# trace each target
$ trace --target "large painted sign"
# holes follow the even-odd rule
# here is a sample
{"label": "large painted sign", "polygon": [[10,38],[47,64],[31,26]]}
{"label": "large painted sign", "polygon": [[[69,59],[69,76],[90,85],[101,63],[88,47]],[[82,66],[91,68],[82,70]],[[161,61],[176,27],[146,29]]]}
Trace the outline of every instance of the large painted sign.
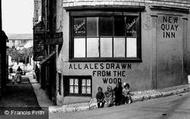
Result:
{"label": "large painted sign", "polygon": [[175,39],[176,37],[176,32],[178,32],[179,26],[179,17],[177,16],[162,16],[159,22],[160,22],[160,27],[162,31],[162,38],[165,39]]}
{"label": "large painted sign", "polygon": [[93,73],[91,73],[92,77],[100,78],[104,84],[115,84],[119,81],[123,81],[121,80],[127,78],[127,74],[126,70],[131,70],[131,64],[124,64],[120,63],[122,64],[116,63],[84,63],[86,64],[82,63],[71,63],[73,64],[69,64],[69,70],[89,70]]}

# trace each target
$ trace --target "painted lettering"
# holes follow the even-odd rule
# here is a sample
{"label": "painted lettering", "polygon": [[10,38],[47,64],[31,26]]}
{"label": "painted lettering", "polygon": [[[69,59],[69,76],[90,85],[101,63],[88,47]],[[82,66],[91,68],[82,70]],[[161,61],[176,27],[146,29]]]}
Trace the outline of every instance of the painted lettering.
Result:
{"label": "painted lettering", "polygon": [[175,17],[169,16],[163,16],[162,19],[162,23],[160,27],[162,31],[162,37],[166,39],[171,39],[172,37],[172,39],[176,38],[176,32],[177,32],[179,28],[178,21],[178,17],[173,16]]}
{"label": "painted lettering", "polygon": [[120,78],[102,78],[104,84],[109,84],[107,83],[112,84],[117,84],[119,81],[120,83],[122,79]]}
{"label": "painted lettering", "polygon": [[93,76],[107,77],[110,77],[112,75],[111,71],[106,71],[102,70],[104,71],[93,71]]}
{"label": "painted lettering", "polygon": [[113,71],[114,76],[123,77],[125,77],[125,71]]}
{"label": "painted lettering", "polygon": [[175,38],[176,36],[175,37],[175,32],[163,32],[163,38]]}

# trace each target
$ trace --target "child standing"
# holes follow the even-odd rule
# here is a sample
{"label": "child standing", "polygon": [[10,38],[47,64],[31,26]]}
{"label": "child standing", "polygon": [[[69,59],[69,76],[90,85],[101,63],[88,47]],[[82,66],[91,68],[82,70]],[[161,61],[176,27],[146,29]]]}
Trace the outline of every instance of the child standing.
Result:
{"label": "child standing", "polygon": [[127,82],[125,85],[124,83],[123,93],[124,99],[124,103],[130,104],[131,103],[132,103],[131,95],[130,90],[130,86]]}
{"label": "child standing", "polygon": [[105,103],[104,97],[105,98],[103,91],[104,90],[100,87],[98,87],[98,91],[96,95],[97,102],[98,108],[103,108]]}

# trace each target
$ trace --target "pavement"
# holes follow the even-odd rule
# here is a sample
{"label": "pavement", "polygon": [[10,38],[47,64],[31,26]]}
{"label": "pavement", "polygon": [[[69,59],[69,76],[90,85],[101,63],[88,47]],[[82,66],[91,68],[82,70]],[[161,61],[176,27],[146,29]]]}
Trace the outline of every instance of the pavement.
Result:
{"label": "pavement", "polygon": [[185,92],[187,93],[182,93],[177,95],[173,95],[159,98],[152,99],[144,101],[139,101],[135,103],[117,106],[115,106],[107,108],[101,108],[92,110],[88,110],[84,111],[62,113],[62,112],[53,113],[49,113],[49,119],[190,119],[190,92]]}
{"label": "pavement", "polygon": [[[92,110],[97,108],[97,104],[96,99],[91,99],[91,101],[90,102],[82,103],[78,103],[65,105],[59,106],[54,105],[49,99],[44,90],[40,88],[40,84],[36,82],[36,81],[33,77],[32,73],[26,75],[29,76],[30,81],[32,85],[37,98],[38,102],[41,107],[49,107],[49,111],[50,113],[63,112],[61,113],[70,112],[75,112],[79,111]],[[144,101],[157,98],[169,96],[174,95],[181,95],[181,93],[190,92],[190,84],[184,84],[186,85],[182,85],[170,87],[162,89],[153,90],[135,91],[131,93],[133,93],[132,97],[133,103],[141,101]],[[107,108],[109,107],[104,107]]]}
{"label": "pavement", "polygon": [[40,106],[41,107],[47,107],[54,106],[54,105],[50,99],[48,97],[45,91],[46,90],[41,89],[41,87],[39,83],[38,83],[36,79],[34,79],[33,74],[35,73],[31,72],[30,72],[25,75],[29,78],[30,82],[32,85],[34,92],[36,95],[38,102],[38,103]]}
{"label": "pavement", "polygon": [[[182,93],[189,92],[190,90],[190,84],[186,84],[186,85],[175,86],[158,90],[152,90],[138,91],[131,92],[135,95],[132,96],[133,103],[140,101],[143,101],[157,98],[169,96],[174,95],[180,95]],[[92,110],[97,108],[97,104],[96,99],[92,99],[90,102],[84,103],[71,104],[67,105],[59,106],[51,106],[49,107],[49,111],[50,113],[63,112],[74,112],[79,111]],[[104,107],[107,108],[109,107]]]}

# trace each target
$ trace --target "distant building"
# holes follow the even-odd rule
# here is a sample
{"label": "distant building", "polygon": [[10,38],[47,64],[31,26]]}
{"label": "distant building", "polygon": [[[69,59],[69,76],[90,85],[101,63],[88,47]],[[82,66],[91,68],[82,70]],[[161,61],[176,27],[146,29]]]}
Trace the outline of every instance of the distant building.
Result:
{"label": "distant building", "polygon": [[8,34],[8,38],[7,47],[12,48],[17,48],[18,49],[26,47],[33,47],[33,34]]}
{"label": "distant building", "polygon": [[[155,0],[100,0],[58,0],[54,1],[48,0],[42,0],[42,24],[45,35],[40,37],[45,40],[41,40],[41,46],[44,52],[42,56],[46,57],[41,62],[42,66],[41,83],[50,95],[52,94],[56,104],[60,105],[70,103],[89,101],[96,96],[97,87],[101,86],[105,92],[107,85],[115,86],[115,84],[119,82],[128,82],[131,86],[132,90],[158,89],[173,86],[184,84],[187,84],[187,75],[190,74],[190,36],[188,35],[190,32],[190,14],[190,0],[172,0],[168,1],[162,0],[157,1]],[[55,52],[55,46],[47,43],[57,43],[53,36],[57,33],[62,33],[63,39],[63,44],[59,53]],[[48,34],[54,34],[52,37]],[[56,71],[50,72],[56,69]]]}
{"label": "distant building", "polygon": [[[28,49],[33,48],[33,34],[8,34],[8,38],[7,47],[11,48],[15,48],[17,50],[23,50],[24,48],[30,50]],[[33,61],[32,56],[33,55],[26,57],[22,59],[24,63],[30,63],[28,64],[33,65]],[[12,65],[13,64],[12,60],[9,60],[9,65]],[[19,60],[19,58],[17,61],[18,64]],[[8,54],[9,56],[11,55],[9,54]]]}
{"label": "distant building", "polygon": [[[34,22],[33,31],[34,41],[34,49],[33,47],[34,55],[34,61],[40,62],[40,78],[41,88],[45,90],[46,90],[47,93],[50,99],[55,103],[56,103],[56,80],[55,80],[57,76],[56,67],[56,62],[58,53],[61,49],[63,40],[62,35],[63,37],[61,29],[58,30],[56,26],[57,14],[57,0],[42,0],[39,2],[33,1],[36,2],[36,3],[34,7],[36,10],[34,10],[34,19],[38,19],[39,22]],[[41,5],[41,12],[37,12],[38,7],[36,6]],[[37,16],[40,16],[41,14],[41,18],[39,20]]]}

